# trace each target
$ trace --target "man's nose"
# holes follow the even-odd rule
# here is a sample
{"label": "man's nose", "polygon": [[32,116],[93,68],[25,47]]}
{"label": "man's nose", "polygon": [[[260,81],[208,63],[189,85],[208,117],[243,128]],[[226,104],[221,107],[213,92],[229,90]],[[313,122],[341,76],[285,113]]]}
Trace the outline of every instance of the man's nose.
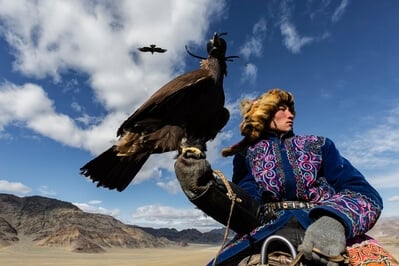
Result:
{"label": "man's nose", "polygon": [[293,118],[294,116],[294,114],[287,108],[285,111],[288,116],[288,117]]}

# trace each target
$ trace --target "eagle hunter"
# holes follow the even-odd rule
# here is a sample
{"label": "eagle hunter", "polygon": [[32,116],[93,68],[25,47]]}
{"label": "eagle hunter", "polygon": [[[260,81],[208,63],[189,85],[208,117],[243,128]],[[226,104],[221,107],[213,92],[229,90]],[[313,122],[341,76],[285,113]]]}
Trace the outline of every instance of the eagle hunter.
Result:
{"label": "eagle hunter", "polygon": [[[119,138],[117,143],[82,167],[81,174],[89,178],[94,182],[98,182],[96,187],[105,187],[122,191],[127,187],[140,170],[151,154],[175,151],[186,153],[191,153],[191,156],[206,156],[199,150],[206,151],[206,142],[215,138],[228,121],[230,115],[228,110],[224,107],[225,99],[223,87],[223,80],[227,72],[226,62],[235,56],[225,57],[227,46],[226,42],[221,36],[227,33],[215,34],[212,39],[208,41],[207,46],[208,57],[204,58],[194,55],[187,50],[190,55],[201,59],[200,68],[177,77],[164,85],[145,102],[128,118],[122,124],[116,133]],[[200,147],[200,150],[196,149],[190,146]]]}

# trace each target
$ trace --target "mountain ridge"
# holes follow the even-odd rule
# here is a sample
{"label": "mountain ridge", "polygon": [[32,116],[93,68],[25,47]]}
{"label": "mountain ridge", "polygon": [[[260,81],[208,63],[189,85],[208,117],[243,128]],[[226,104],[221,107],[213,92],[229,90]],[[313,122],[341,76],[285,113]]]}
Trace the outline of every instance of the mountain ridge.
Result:
{"label": "mountain ridge", "polygon": [[[220,244],[223,239],[225,228],[217,229],[203,233],[195,229],[186,229],[179,231],[173,228],[163,228],[157,229],[125,224],[109,215],[88,213],[83,211],[76,206],[69,202],[38,196],[19,197],[11,194],[0,193],[0,247],[16,244],[23,236],[32,239],[32,245],[65,248],[74,252],[91,253],[106,252],[107,248],[121,247],[126,248],[149,248],[164,247],[174,245],[185,246],[189,243],[212,244]],[[399,245],[399,217],[388,217],[379,220],[368,234],[383,244]]]}
{"label": "mountain ridge", "polygon": [[75,252],[83,252],[90,253],[105,252],[107,248],[117,247],[136,248],[142,248],[163,247],[173,244],[173,242],[161,237],[156,237],[138,228],[126,225],[109,215],[86,213],[71,203],[39,196],[19,197],[12,194],[0,194],[0,246],[6,246],[11,245],[19,241],[19,236],[26,236],[32,238],[33,244],[40,246],[59,247],[63,247]]}

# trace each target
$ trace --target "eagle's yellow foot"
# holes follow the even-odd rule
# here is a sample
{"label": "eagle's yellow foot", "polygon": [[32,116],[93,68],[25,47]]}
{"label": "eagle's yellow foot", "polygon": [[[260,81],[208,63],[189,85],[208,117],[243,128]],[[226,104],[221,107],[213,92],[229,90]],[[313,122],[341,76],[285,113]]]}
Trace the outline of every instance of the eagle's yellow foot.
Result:
{"label": "eagle's yellow foot", "polygon": [[186,158],[203,159],[206,157],[205,154],[199,148],[191,146],[192,147],[183,147],[181,148],[181,152],[182,156]]}

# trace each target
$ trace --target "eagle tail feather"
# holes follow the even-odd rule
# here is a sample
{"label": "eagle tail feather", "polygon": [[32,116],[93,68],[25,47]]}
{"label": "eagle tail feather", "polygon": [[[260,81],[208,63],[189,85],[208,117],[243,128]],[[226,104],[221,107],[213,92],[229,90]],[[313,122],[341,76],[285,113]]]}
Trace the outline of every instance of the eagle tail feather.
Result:
{"label": "eagle tail feather", "polygon": [[116,189],[121,192],[126,188],[136,175],[150,156],[150,153],[146,152],[135,158],[141,158],[137,160],[123,156],[117,156],[117,152],[113,146],[80,168],[81,174],[89,178],[94,182],[98,182],[96,187],[105,187],[111,189]]}

